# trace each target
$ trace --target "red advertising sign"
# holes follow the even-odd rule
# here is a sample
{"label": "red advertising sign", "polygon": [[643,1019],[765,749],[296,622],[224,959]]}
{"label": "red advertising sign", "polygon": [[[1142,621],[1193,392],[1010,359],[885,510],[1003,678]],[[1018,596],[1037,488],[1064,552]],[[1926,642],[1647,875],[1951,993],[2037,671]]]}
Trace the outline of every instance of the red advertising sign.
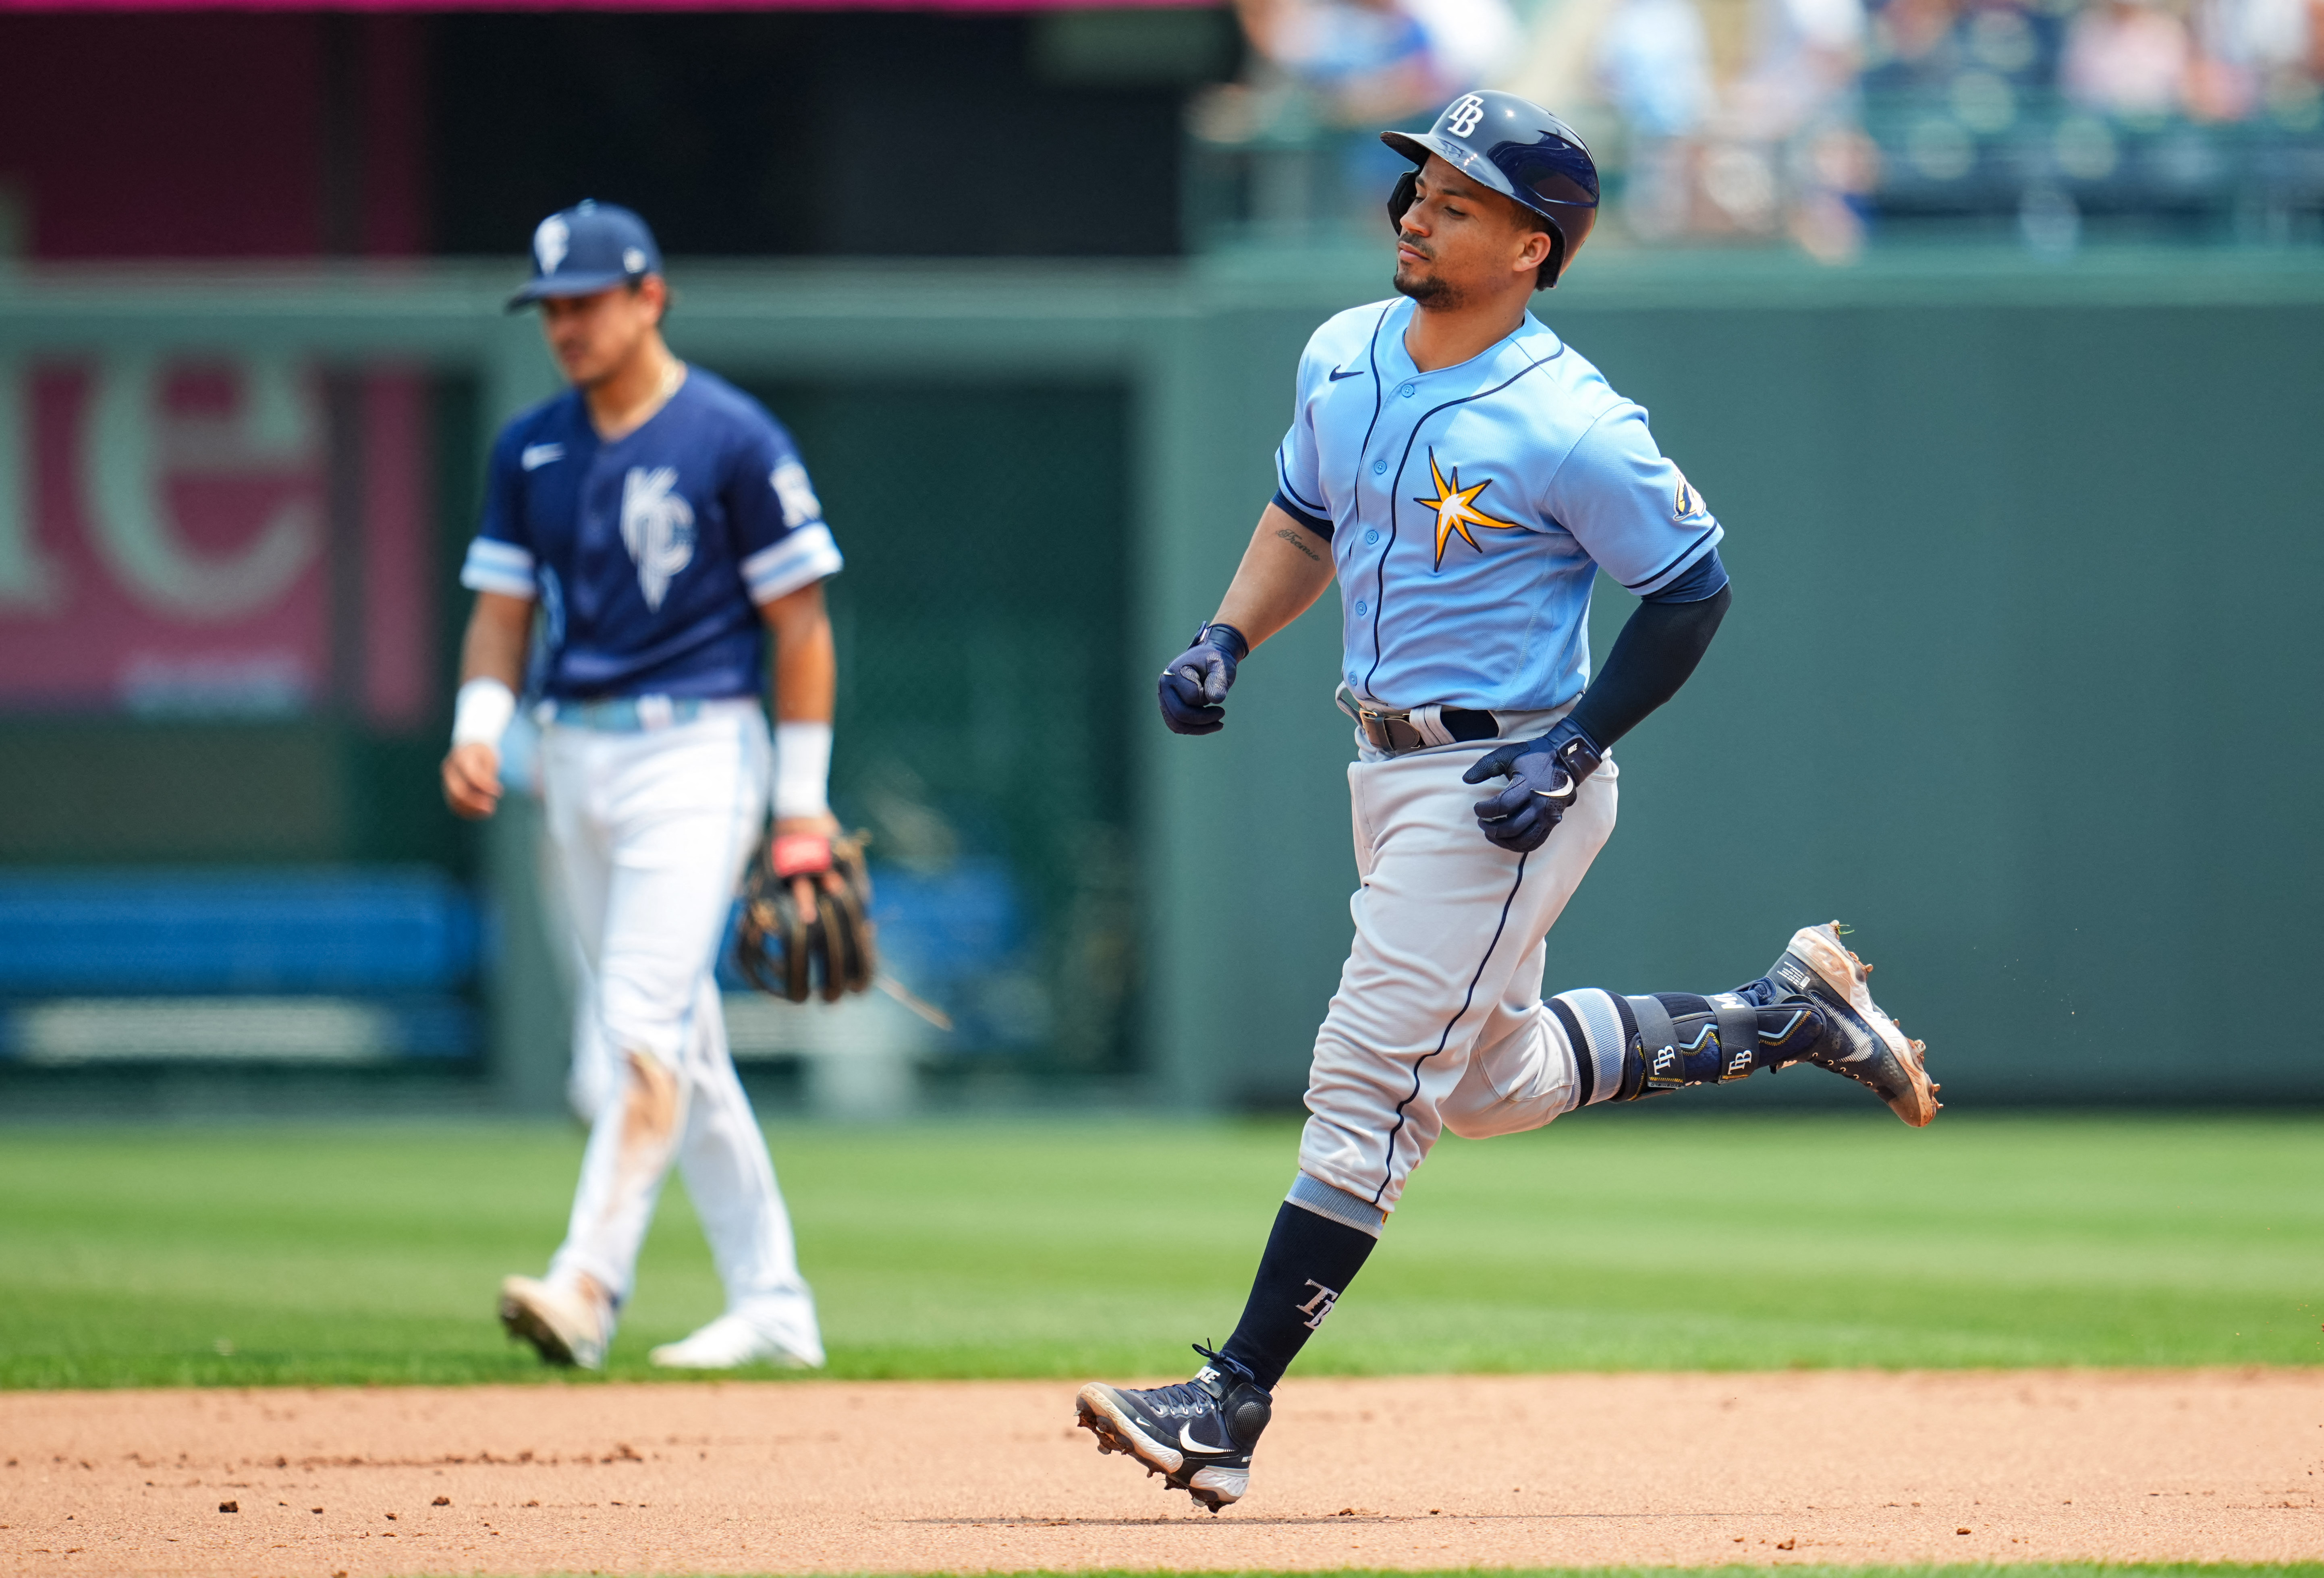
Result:
{"label": "red advertising sign", "polygon": [[[248,356],[196,361],[132,355],[0,371],[0,705],[18,709],[125,711],[151,715],[283,715],[342,700],[385,725],[414,723],[427,711],[427,651],[420,387],[411,377],[376,374],[360,381],[362,520],[333,525],[327,510],[329,454],[319,374],[298,361]],[[346,642],[335,674],[331,562],[335,542],[355,555],[359,639]]]}

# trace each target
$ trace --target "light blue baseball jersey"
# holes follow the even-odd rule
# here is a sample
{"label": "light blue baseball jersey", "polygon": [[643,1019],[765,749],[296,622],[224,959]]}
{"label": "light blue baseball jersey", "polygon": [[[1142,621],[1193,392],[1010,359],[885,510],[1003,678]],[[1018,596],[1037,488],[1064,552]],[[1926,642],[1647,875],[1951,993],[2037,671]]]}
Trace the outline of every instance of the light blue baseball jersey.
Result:
{"label": "light blue baseball jersey", "polygon": [[645,695],[712,698],[755,694],[764,683],[764,625],[756,607],[838,572],[843,560],[788,434],[757,401],[703,369],[693,368],[662,409],[632,432],[610,443],[597,437],[579,392],[570,392],[515,417],[500,434],[489,460],[484,514],[462,570],[466,587],[541,600],[544,654],[532,687],[555,700]]}
{"label": "light blue baseball jersey", "polygon": [[1345,681],[1360,699],[1391,709],[1436,704],[1479,709],[1549,709],[1577,698],[1591,673],[1586,617],[1598,569],[1642,596],[1670,586],[1718,544],[1722,529],[1648,431],[1646,411],[1611,390],[1598,370],[1528,313],[1517,331],[1467,363],[1422,374],[1403,346],[1415,303],[1401,297],[1338,314],[1314,332],[1300,361],[1295,419],[1277,453],[1277,504],[1331,541],[1342,604]]}

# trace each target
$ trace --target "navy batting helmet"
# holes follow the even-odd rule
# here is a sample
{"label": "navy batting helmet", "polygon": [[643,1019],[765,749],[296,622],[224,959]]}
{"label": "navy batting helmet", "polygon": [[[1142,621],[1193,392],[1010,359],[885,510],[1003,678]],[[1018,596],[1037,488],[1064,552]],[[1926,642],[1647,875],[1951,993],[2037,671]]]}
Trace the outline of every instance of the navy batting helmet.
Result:
{"label": "navy batting helmet", "polygon": [[[1526,208],[1544,220],[1556,245],[1539,272],[1538,288],[1552,287],[1591,230],[1600,199],[1599,177],[1587,146],[1570,126],[1537,105],[1513,94],[1480,89],[1453,100],[1425,134],[1382,132],[1381,141],[1419,167],[1434,153],[1464,174]],[[1416,170],[1401,177],[1388,205],[1391,221],[1397,227],[1415,198]]]}

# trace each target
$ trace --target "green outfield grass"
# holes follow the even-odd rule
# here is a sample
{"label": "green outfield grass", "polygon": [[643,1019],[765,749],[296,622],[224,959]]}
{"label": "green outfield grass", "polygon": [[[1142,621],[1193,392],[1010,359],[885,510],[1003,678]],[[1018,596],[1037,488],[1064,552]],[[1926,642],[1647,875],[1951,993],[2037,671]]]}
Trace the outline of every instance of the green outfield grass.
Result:
{"label": "green outfield grass", "polygon": [[[2167,1120],[1955,1116],[1913,1133],[1875,1111],[1859,1116],[1708,1118],[1597,1112],[1535,1135],[1439,1147],[1357,1287],[1302,1361],[1303,1372],[2324,1362],[2324,1121],[2308,1118]],[[490,1318],[499,1276],[540,1269],[560,1233],[582,1142],[569,1128],[475,1125],[0,1131],[0,1386],[504,1381],[543,1373]],[[823,1308],[835,1375],[859,1377],[1137,1377],[1185,1372],[1190,1339],[1226,1337],[1295,1157],[1291,1124],[938,1124],[888,1130],[777,1126],[771,1141]],[[719,1293],[691,1213],[674,1182],[647,1252],[611,1373],[645,1375],[644,1352],[717,1312]]]}

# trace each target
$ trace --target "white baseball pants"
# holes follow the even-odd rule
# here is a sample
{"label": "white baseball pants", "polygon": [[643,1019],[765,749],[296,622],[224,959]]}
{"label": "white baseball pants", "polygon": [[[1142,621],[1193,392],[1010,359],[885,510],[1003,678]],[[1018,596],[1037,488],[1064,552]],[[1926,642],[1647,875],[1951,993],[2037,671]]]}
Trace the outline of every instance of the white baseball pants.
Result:
{"label": "white baseball pants", "polygon": [[[1355,854],[1361,885],[1351,900],[1356,937],[1314,1048],[1299,1170],[1384,1213],[1394,1208],[1406,1181],[1445,1128],[1473,1139],[1538,1128],[1573,1108],[1579,1090],[1573,1047],[1541,999],[1547,934],[1613,830],[1618,772],[1610,758],[1582,784],[1573,805],[1541,847],[1520,857],[1485,841],[1471,807],[1507,781],[1468,786],[1460,778],[1497,741],[1442,746],[1387,758],[1370,751],[1349,767]],[[1508,738],[1543,733],[1561,714],[1503,715]]]}
{"label": "white baseball pants", "polygon": [[755,702],[714,703],[696,719],[663,729],[619,733],[550,724],[542,741],[542,789],[584,967],[575,1057],[611,1065],[610,1093],[597,1103],[566,1240],[550,1265],[552,1281],[587,1274],[621,1306],[663,1181],[675,1159],[701,1219],[733,1313],[742,1315],[801,1356],[820,1363],[823,1353],[812,1296],[798,1269],[793,1233],[765,1145],[731,1059],[714,970],[739,878],[768,810],[772,746]]}

